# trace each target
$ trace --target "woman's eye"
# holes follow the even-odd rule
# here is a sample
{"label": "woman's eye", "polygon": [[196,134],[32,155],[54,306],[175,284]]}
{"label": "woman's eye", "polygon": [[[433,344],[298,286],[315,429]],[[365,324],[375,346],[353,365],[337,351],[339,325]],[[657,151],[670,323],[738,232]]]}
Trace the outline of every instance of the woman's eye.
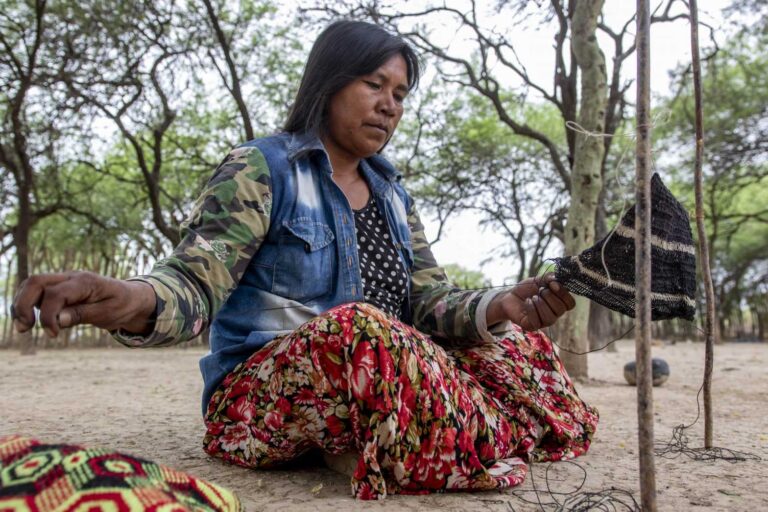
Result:
{"label": "woman's eye", "polygon": [[377,90],[381,89],[381,85],[375,82],[369,81],[365,81],[366,84],[370,87],[375,90]]}
{"label": "woman's eye", "polygon": [[404,95],[396,94],[393,97],[397,103],[402,103],[405,101],[405,97]]}

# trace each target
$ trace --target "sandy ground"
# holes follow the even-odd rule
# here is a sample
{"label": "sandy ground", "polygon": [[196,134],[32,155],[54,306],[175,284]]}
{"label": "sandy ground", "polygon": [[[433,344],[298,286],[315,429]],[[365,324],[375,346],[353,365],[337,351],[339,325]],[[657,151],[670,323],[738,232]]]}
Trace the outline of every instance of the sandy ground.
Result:
{"label": "sandy ground", "polygon": [[[104,446],[132,453],[194,474],[234,489],[249,511],[290,510],[324,511],[381,510],[505,511],[541,509],[520,499],[537,500],[532,485],[544,490],[546,464],[536,465],[519,491],[419,496],[393,496],[379,503],[357,502],[349,496],[349,479],[326,468],[315,457],[287,470],[255,471],[225,465],[206,456],[199,446],[203,431],[199,402],[202,387],[197,367],[201,349],[130,350],[119,347],[99,350],[42,351],[31,357],[8,351],[0,352],[0,434],[19,433],[45,440]],[[695,461],[683,456],[673,460],[655,458],[659,510],[768,510],[768,431],[764,425],[768,406],[768,343],[756,344],[728,344],[716,347],[713,385],[715,410],[715,445],[753,453],[763,460],[732,463],[724,461]],[[634,358],[634,343],[621,341],[615,353],[602,352],[590,355],[590,370],[593,380],[578,387],[582,396],[601,410],[601,423],[590,453],[576,461],[587,471],[583,491],[593,492],[614,487],[631,491],[639,503],[636,437],[636,389],[625,384],[622,374],[623,365]],[[703,344],[681,343],[654,347],[654,355],[668,360],[673,373],[666,385],[654,389],[656,440],[668,440],[674,426],[696,418],[696,395],[702,376]],[[575,465],[560,463],[552,466],[548,479],[552,492],[571,492],[580,485],[584,473]],[[703,445],[702,421],[690,430],[691,446]],[[540,501],[552,503],[552,497],[541,492]],[[555,495],[561,503],[565,496]]]}

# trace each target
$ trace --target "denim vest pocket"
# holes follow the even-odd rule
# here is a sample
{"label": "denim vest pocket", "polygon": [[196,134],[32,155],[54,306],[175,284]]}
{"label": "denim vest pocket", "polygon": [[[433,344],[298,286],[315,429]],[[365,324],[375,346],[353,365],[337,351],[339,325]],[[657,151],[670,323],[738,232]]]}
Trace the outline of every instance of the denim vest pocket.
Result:
{"label": "denim vest pocket", "polygon": [[284,221],[279,238],[277,256],[274,269],[272,293],[304,303],[329,293],[331,288],[335,254],[335,247],[332,243],[335,237],[331,229],[327,224],[303,217],[288,221]]}

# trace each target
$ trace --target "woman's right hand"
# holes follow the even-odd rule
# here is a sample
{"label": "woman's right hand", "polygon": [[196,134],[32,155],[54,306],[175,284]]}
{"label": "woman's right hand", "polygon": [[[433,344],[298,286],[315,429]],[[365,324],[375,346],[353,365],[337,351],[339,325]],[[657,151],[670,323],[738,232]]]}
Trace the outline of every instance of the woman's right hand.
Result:
{"label": "woman's right hand", "polygon": [[529,278],[517,284],[507,293],[497,295],[489,304],[486,314],[487,325],[492,325],[503,320],[509,320],[521,327],[526,331],[536,330],[553,325],[563,314],[575,307],[575,300],[567,290],[555,280],[555,273],[548,273],[543,276]]}
{"label": "woman's right hand", "polygon": [[68,272],[64,273],[42,274],[32,276],[23,282],[13,302],[12,311],[14,326],[18,332],[25,332],[35,325],[35,315],[34,308],[38,308],[40,323],[48,336],[56,337],[60,329],[80,324],[90,324],[110,331],[119,329],[138,334],[146,334],[152,330],[156,299],[154,290],[149,284],[138,281],[126,281],[105,277],[89,272]]}

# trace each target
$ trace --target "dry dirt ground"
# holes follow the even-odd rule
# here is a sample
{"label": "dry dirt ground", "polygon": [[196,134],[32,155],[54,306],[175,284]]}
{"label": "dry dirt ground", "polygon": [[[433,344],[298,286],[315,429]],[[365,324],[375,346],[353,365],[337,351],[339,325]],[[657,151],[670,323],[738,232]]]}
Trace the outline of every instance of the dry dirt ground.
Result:
{"label": "dry dirt ground", "polygon": [[[537,500],[532,485],[545,490],[545,465],[536,465],[523,486],[529,492],[497,492],[420,496],[393,496],[381,503],[357,502],[349,496],[349,479],[328,469],[315,459],[304,460],[298,467],[283,470],[257,471],[227,466],[206,456],[199,447],[203,431],[198,400],[202,388],[197,366],[201,349],[131,350],[117,347],[98,350],[39,351],[36,356],[20,356],[17,352],[0,351],[0,434],[20,433],[47,441],[100,445],[151,459],[227,486],[237,493],[248,511],[290,510],[342,512],[356,510],[441,510],[445,512],[471,510],[505,511],[541,509],[520,499]],[[768,343],[752,344],[725,344],[716,347],[714,377],[715,445],[753,453],[762,460],[733,463],[722,461],[695,461],[683,456],[670,460],[655,458],[659,510],[736,510],[753,511],[768,510],[768,432],[765,426],[768,409]],[[594,380],[577,386],[582,396],[601,410],[601,423],[590,453],[576,462],[587,472],[583,491],[593,492],[613,487],[630,490],[639,502],[636,437],[636,389],[625,384],[621,367],[634,357],[634,344],[621,340],[615,353],[601,352],[590,355],[590,371]],[[656,440],[668,440],[674,426],[696,418],[696,394],[702,378],[703,345],[695,342],[654,347],[654,355],[669,361],[673,375],[663,387],[654,388]],[[553,492],[571,492],[580,485],[583,472],[575,465],[560,462],[551,469],[548,482]],[[691,446],[702,446],[703,427],[701,422],[690,430]],[[539,494],[542,503],[552,503],[551,495]],[[564,495],[554,495],[562,503]]]}

